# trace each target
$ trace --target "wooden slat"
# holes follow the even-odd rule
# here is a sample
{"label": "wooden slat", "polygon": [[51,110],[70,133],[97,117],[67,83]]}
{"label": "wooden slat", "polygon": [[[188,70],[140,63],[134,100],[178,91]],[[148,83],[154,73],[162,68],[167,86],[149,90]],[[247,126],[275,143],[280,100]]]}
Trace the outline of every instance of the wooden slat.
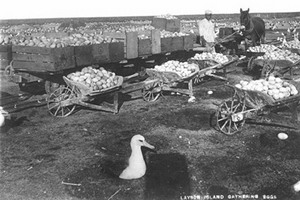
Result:
{"label": "wooden slat", "polygon": [[19,61],[32,62],[54,62],[54,58],[49,55],[45,55],[31,54],[27,54],[13,53],[13,60]]}
{"label": "wooden slat", "polygon": [[124,59],[124,43],[122,42],[113,42],[115,43],[110,43],[109,48],[109,53],[110,61],[115,62],[116,62],[120,61]]}
{"label": "wooden slat", "polygon": [[138,55],[141,56],[150,55],[151,53],[152,48],[151,41],[150,39],[139,39],[138,42]]}
{"label": "wooden slat", "polygon": [[12,52],[24,53],[39,54],[50,54],[52,49],[50,48],[41,47],[25,46],[12,46]]}
{"label": "wooden slat", "polygon": [[0,52],[0,60],[11,60],[12,59],[12,55],[11,52]]}
{"label": "wooden slat", "polygon": [[151,38],[152,50],[151,48],[152,54],[157,54],[161,53],[161,45],[160,30],[155,29],[151,31]]}
{"label": "wooden slat", "polygon": [[55,71],[58,69],[55,67],[55,63],[48,63],[32,62],[18,61],[14,61],[13,64],[13,68],[16,69],[25,70],[33,72],[42,72]]}
{"label": "wooden slat", "polygon": [[0,52],[11,52],[12,48],[12,45],[0,45]]}
{"label": "wooden slat", "polygon": [[51,49],[51,55],[54,57],[55,67],[58,70],[68,69],[73,68],[76,66],[74,52],[74,47],[66,47],[62,48],[59,48]]}
{"label": "wooden slat", "polygon": [[138,33],[136,32],[126,32],[126,58],[129,59],[137,58],[138,56]]}

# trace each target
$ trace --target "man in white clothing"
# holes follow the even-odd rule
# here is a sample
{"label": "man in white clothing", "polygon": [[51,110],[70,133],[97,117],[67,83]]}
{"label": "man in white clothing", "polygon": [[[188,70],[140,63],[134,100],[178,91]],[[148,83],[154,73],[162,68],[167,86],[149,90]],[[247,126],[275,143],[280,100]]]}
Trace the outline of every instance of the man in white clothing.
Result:
{"label": "man in white clothing", "polygon": [[212,21],[212,11],[208,10],[206,10],[205,13],[205,18],[202,20],[198,22],[198,27],[200,38],[200,44],[203,46],[210,48],[212,48],[216,38],[215,28],[215,24]]}

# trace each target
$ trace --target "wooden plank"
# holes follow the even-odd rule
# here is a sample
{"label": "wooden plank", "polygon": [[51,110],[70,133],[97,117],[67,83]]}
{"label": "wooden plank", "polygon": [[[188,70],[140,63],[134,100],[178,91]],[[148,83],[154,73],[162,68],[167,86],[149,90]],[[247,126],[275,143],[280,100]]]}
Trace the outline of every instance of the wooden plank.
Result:
{"label": "wooden plank", "polygon": [[50,54],[52,49],[50,48],[41,47],[25,46],[12,46],[12,52],[24,53],[39,54]]}
{"label": "wooden plank", "polygon": [[11,52],[12,48],[12,45],[0,45],[0,52]]}
{"label": "wooden plank", "polygon": [[138,55],[141,56],[150,55],[151,53],[152,48],[151,41],[150,39],[139,39],[138,42]]}
{"label": "wooden plank", "polygon": [[162,53],[171,52],[172,50],[172,37],[168,37],[166,38],[161,38],[161,51]]}
{"label": "wooden plank", "polygon": [[92,45],[93,62],[94,63],[105,63],[109,62],[110,58],[109,53],[109,43],[102,43],[100,44]]}
{"label": "wooden plank", "polygon": [[137,58],[138,56],[138,33],[136,32],[126,32],[126,58],[129,59]]}
{"label": "wooden plank", "polygon": [[15,53],[13,53],[13,60],[29,62],[54,62],[54,58],[49,55],[45,55],[31,54]]}
{"label": "wooden plank", "polygon": [[13,64],[12,63],[14,69],[24,70],[34,72],[47,72],[52,71],[52,72],[57,70],[56,66],[55,68],[55,63],[50,63],[32,62],[18,61],[14,61]]}
{"label": "wooden plank", "polygon": [[116,62],[120,61],[124,59],[124,43],[122,42],[113,42],[115,43],[110,43],[109,48],[109,53],[110,61],[115,62]]}
{"label": "wooden plank", "polygon": [[8,60],[0,60],[0,69],[3,70],[10,64],[10,61]]}
{"label": "wooden plank", "polygon": [[0,52],[0,60],[11,60],[12,58],[12,53],[10,52]]}
{"label": "wooden plank", "polygon": [[184,50],[188,50],[186,51],[193,49],[193,45],[195,42],[193,36],[194,35],[187,35],[189,36],[184,36],[184,40],[183,38],[184,42]]}
{"label": "wooden plank", "polygon": [[161,53],[161,45],[160,30],[156,29],[155,29],[151,31],[151,38],[152,50],[151,48],[152,54],[157,54]]}
{"label": "wooden plank", "polygon": [[172,37],[171,46],[171,51],[176,51],[183,50],[184,48],[184,44],[183,37]]}

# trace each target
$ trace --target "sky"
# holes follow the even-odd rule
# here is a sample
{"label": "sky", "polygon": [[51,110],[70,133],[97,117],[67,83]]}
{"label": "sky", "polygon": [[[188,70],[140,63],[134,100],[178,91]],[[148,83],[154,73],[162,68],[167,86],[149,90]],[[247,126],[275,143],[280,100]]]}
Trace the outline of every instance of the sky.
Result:
{"label": "sky", "polygon": [[61,18],[84,17],[102,17],[125,16],[153,16],[169,14],[174,15],[185,15],[204,14],[204,11],[208,9],[217,14],[239,13],[240,8],[245,9],[250,8],[250,13],[261,12],[300,12],[300,5],[299,0],[247,0],[183,0],[130,0],[85,0],[81,1],[69,0],[5,0],[1,2],[0,19],[16,19],[49,18]]}

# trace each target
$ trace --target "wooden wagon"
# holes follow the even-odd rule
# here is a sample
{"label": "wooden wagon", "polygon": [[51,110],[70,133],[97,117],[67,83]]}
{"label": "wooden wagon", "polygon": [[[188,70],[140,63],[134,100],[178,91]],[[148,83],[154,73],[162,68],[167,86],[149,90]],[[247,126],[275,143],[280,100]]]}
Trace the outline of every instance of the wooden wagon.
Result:
{"label": "wooden wagon", "polygon": [[[228,100],[226,100],[219,105],[216,112],[216,125],[219,131],[227,135],[232,135],[240,131],[241,131],[246,119],[252,119],[256,120],[260,116],[268,114],[272,111],[275,111],[281,108],[289,108],[292,114],[292,120],[299,121],[297,110],[300,100],[300,96],[299,94],[281,99],[277,100],[274,99],[270,96],[262,92],[257,91],[245,90],[236,87],[231,85],[226,85],[233,89],[234,93],[232,97]],[[300,83],[293,81],[291,81],[294,86],[300,91]],[[264,121],[264,123],[268,123],[268,121]]]}

